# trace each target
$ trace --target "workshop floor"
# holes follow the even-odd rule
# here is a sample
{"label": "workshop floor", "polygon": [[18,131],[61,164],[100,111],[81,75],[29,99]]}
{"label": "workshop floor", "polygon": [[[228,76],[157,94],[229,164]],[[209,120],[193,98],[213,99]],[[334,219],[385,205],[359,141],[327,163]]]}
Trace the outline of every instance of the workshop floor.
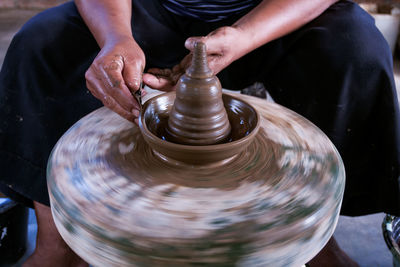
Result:
{"label": "workshop floor", "polygon": [[[336,230],[335,235],[341,247],[355,260],[363,267],[378,267],[392,266],[392,257],[384,242],[381,229],[381,225],[384,215],[383,213],[366,216],[356,217],[349,217],[341,216]],[[0,67],[2,63],[7,49],[12,37],[15,33],[23,24],[27,20],[38,12],[34,10],[0,10]],[[31,210],[29,224],[29,241],[28,250],[25,256],[21,261],[22,262],[31,254],[35,246],[35,240],[37,228],[35,216]],[[395,72],[396,76],[396,83],[400,85],[400,69],[399,64],[396,64]]]}

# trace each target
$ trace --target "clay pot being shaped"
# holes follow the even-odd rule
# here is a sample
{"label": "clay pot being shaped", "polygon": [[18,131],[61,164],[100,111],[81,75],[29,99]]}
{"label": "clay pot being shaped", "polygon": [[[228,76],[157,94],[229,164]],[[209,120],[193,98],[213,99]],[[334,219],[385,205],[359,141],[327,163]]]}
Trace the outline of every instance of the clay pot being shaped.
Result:
{"label": "clay pot being shaped", "polygon": [[145,140],[157,156],[166,161],[178,161],[174,164],[185,163],[200,165],[209,164],[222,164],[236,157],[251,143],[259,128],[259,114],[251,105],[240,99],[227,95],[222,96],[222,89],[218,79],[208,67],[205,44],[196,42],[191,66],[180,79],[177,85],[176,93],[163,94],[148,101],[143,107],[143,111],[140,117],[139,123],[141,131]]}
{"label": "clay pot being shaped", "polygon": [[255,137],[259,128],[260,120],[259,115],[251,105],[244,101],[229,95],[223,95],[221,99],[229,121],[232,121],[232,131],[229,135],[225,143],[214,144],[210,145],[191,145],[181,144],[169,141],[169,136],[166,127],[175,99],[175,93],[167,93],[155,97],[145,103],[143,107],[143,112],[139,120],[140,129],[146,142],[153,150],[156,156],[165,161],[175,162],[174,164],[182,163],[199,165],[210,164],[222,164],[230,160],[239,155],[241,151],[245,150]]}
{"label": "clay pot being shaped", "polygon": [[231,128],[222,98],[222,89],[219,81],[217,77],[213,75],[212,71],[208,66],[206,48],[202,42],[196,42],[191,65],[186,72],[179,80],[176,87],[176,98],[168,120],[167,135],[169,140],[176,143],[191,145],[207,145],[220,143],[228,140]]}

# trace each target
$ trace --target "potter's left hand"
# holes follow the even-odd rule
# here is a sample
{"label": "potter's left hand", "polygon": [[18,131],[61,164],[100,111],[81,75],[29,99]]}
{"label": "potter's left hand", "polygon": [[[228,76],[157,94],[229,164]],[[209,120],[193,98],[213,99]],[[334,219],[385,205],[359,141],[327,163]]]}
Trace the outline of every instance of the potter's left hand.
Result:
{"label": "potter's left hand", "polygon": [[190,52],[179,64],[170,69],[165,69],[153,68],[148,70],[148,73],[143,74],[143,82],[152,88],[164,91],[170,91],[175,89],[175,86],[181,76],[191,64],[192,53],[194,48],[194,44],[199,41],[203,42],[206,45],[208,61],[210,67],[215,75],[234,61],[243,55],[242,50],[237,48],[245,47],[244,41],[241,37],[241,33],[239,29],[234,27],[220,27],[206,36],[202,37],[191,37],[186,40],[185,46]]}
{"label": "potter's left hand", "polygon": [[[195,41],[201,41],[206,44],[209,64],[215,75],[216,74],[233,62],[246,54],[271,41],[290,33],[316,18],[330,6],[339,0],[264,0],[260,4],[237,21],[230,27],[222,27],[217,29],[206,36],[202,37],[192,37],[186,40],[185,45],[192,52]],[[171,69],[150,69],[143,77],[143,81],[150,87],[161,90],[168,91],[173,90],[179,78],[190,64],[191,60],[191,53],[183,59],[181,63]]]}

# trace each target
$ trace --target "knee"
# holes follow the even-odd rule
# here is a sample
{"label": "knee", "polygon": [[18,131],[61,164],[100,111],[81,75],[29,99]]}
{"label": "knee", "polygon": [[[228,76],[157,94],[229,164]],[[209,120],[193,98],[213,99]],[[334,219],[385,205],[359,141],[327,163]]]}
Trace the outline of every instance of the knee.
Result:
{"label": "knee", "polygon": [[26,55],[33,52],[45,51],[47,47],[52,46],[52,44],[61,38],[63,38],[63,34],[66,24],[70,20],[69,16],[74,12],[75,6],[72,2],[70,2],[63,5],[43,11],[32,18],[20,29],[14,37],[10,45],[10,50],[20,53],[22,55]]}
{"label": "knee", "polygon": [[319,46],[320,53],[328,56],[333,68],[337,71],[353,69],[362,71],[361,75],[369,71],[375,71],[382,70],[392,72],[392,54],[389,46],[381,33],[375,25],[374,19],[357,5],[351,2],[341,1],[332,7],[315,22],[324,24],[325,30],[315,38],[319,38],[318,43],[324,43],[327,45]]}
{"label": "knee", "polygon": [[10,53],[14,52],[20,55],[24,55],[28,54],[33,51],[39,51],[45,49],[45,46],[47,38],[42,35],[43,34],[42,29],[44,28],[44,24],[39,19],[33,18],[24,25],[17,33],[13,38],[8,52]]}

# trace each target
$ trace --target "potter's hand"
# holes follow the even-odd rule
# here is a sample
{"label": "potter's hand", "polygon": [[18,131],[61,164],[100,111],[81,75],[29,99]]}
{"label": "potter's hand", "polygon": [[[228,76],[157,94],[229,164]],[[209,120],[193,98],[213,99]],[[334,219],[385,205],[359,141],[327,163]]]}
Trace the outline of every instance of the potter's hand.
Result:
{"label": "potter's hand", "polygon": [[[290,33],[316,18],[330,6],[339,0],[264,0],[260,4],[237,21],[230,27],[225,27],[219,28],[205,37],[192,37],[187,40],[185,45],[189,50],[193,50],[194,42],[197,40],[203,41],[207,47],[208,59],[212,71],[216,74],[235,60],[271,41]],[[162,90],[173,90],[181,74],[183,74],[190,63],[190,53],[179,65],[170,70],[150,69],[148,74],[143,75],[144,82],[150,87]]]}
{"label": "potter's hand", "polygon": [[132,38],[123,38],[123,40],[118,40],[104,45],[100,52],[86,73],[86,80],[87,86],[93,95],[101,101],[107,107],[128,120],[137,122],[139,114],[139,105],[130,92],[133,92],[140,89],[140,85],[145,64],[145,57],[142,50]]}
{"label": "potter's hand", "polygon": [[241,51],[236,48],[244,46],[238,43],[243,41],[241,37],[240,39],[241,33],[239,29],[232,27],[223,27],[217,29],[206,36],[202,37],[191,37],[186,40],[185,46],[190,52],[179,64],[170,69],[163,69],[153,68],[148,70],[148,73],[143,74],[143,80],[149,87],[160,90],[167,91],[174,90],[176,84],[182,74],[184,74],[186,70],[191,64],[192,52],[194,48],[194,44],[198,41],[205,43],[207,50],[208,63],[214,74],[215,75],[242,55]]}

